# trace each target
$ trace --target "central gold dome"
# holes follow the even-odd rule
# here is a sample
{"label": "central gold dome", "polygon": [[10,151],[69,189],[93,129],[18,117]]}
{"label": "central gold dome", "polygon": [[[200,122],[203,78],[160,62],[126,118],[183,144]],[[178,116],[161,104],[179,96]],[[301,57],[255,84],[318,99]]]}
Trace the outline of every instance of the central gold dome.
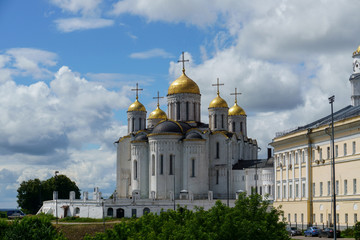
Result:
{"label": "central gold dome", "polygon": [[141,111],[146,112],[146,110],[143,104],[141,104],[138,100],[137,98],[136,101],[132,104],[129,106],[128,111],[128,112],[137,111]]}
{"label": "central gold dome", "polygon": [[245,111],[239,106],[238,105],[236,101],[234,105],[235,106],[233,106],[229,109],[228,114],[230,116],[242,115],[246,115]]}
{"label": "central gold dome", "polygon": [[181,93],[187,93],[200,94],[200,91],[198,85],[191,79],[186,75],[184,70],[183,69],[183,74],[177,79],[172,83],[168,89],[168,95],[176,94]]}
{"label": "central gold dome", "polygon": [[152,112],[151,112],[148,118],[149,119],[165,119],[163,120],[167,119],[167,116],[165,112],[158,107]]}
{"label": "central gold dome", "polygon": [[219,95],[218,93],[217,97],[212,100],[209,105],[209,108],[228,108],[227,102],[219,96]]}

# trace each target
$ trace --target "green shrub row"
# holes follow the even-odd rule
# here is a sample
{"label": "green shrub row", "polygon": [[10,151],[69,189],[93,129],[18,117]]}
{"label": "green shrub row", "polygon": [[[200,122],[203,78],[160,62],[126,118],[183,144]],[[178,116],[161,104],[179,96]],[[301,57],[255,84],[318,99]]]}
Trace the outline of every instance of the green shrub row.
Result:
{"label": "green shrub row", "polygon": [[5,240],[25,239],[28,240],[67,240],[61,233],[58,233],[50,221],[50,217],[42,215],[43,216],[27,216],[20,220],[18,219],[14,221],[7,221],[3,219],[0,219],[0,239]]}
{"label": "green shrub row", "polygon": [[109,229],[104,233],[98,233],[94,236],[86,236],[84,240],[107,240],[144,239],[190,239],[199,240],[203,239],[226,240],[230,239],[234,240],[238,239],[249,240],[264,240],[268,239],[275,240],[288,240],[289,236],[285,228],[285,223],[280,220],[281,212],[273,208],[269,208],[269,202],[263,201],[261,196],[257,195],[252,195],[247,198],[244,194],[239,197],[234,208],[230,208],[224,205],[219,200],[210,210],[206,211],[200,208],[195,211],[191,211],[184,208],[180,208],[176,211],[170,211],[163,212],[158,215],[150,213],[143,216],[137,219],[133,218],[115,225],[113,229]]}

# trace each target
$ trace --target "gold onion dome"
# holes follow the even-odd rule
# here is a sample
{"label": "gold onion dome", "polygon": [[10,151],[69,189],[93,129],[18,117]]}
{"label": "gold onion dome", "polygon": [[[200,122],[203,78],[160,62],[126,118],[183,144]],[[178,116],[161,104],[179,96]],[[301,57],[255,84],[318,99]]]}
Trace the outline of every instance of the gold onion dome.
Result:
{"label": "gold onion dome", "polygon": [[210,108],[228,108],[227,102],[219,96],[219,93],[218,93],[216,98],[215,98],[210,102],[209,107]]}
{"label": "gold onion dome", "polygon": [[165,119],[163,120],[167,119],[167,116],[165,112],[159,108],[159,106],[157,106],[157,108],[152,112],[150,114],[148,118],[149,119]]}
{"label": "gold onion dome", "polygon": [[143,104],[138,101],[138,99],[136,99],[136,101],[129,106],[128,111],[128,112],[139,111],[146,112],[146,110]]}
{"label": "gold onion dome", "polygon": [[198,85],[191,79],[185,74],[185,70],[183,68],[183,74],[177,79],[173,82],[172,83],[168,89],[168,95],[176,94],[181,93],[187,93],[200,94],[200,91]]}
{"label": "gold onion dome", "polygon": [[357,49],[356,49],[354,53],[353,51],[353,55],[356,55],[360,53],[360,44]]}
{"label": "gold onion dome", "polygon": [[230,116],[242,115],[246,115],[245,111],[239,106],[238,105],[236,101],[235,104],[229,109],[228,114]]}

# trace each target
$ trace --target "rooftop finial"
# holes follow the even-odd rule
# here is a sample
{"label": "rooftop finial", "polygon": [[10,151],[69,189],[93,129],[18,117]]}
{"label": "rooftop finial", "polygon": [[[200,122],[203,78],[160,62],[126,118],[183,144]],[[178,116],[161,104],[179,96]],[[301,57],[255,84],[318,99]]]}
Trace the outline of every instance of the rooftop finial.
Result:
{"label": "rooftop finial", "polygon": [[138,100],[138,92],[143,90],[144,89],[139,89],[138,87],[138,83],[136,83],[136,88],[135,89],[131,89],[131,91],[136,91],[136,100]]}
{"label": "rooftop finial", "polygon": [[183,66],[183,70],[182,68],[183,73],[185,73],[185,62],[189,62],[189,60],[185,60],[184,56],[184,52],[182,52],[182,60],[178,60],[178,62],[182,62]]}
{"label": "rooftop finial", "polygon": [[159,94],[159,90],[157,93],[157,97],[153,97],[153,99],[157,99],[157,107],[159,107],[159,102],[160,98],[164,98],[165,97],[160,97]]}
{"label": "rooftop finial", "polygon": [[235,95],[235,104],[237,104],[237,95],[241,95],[243,93],[238,93],[237,90],[237,88],[235,88],[235,93],[230,93],[230,95]]}
{"label": "rooftop finial", "polygon": [[212,84],[212,86],[217,86],[217,94],[219,97],[219,86],[225,85],[223,83],[219,83],[219,78],[217,78],[217,83],[216,84]]}

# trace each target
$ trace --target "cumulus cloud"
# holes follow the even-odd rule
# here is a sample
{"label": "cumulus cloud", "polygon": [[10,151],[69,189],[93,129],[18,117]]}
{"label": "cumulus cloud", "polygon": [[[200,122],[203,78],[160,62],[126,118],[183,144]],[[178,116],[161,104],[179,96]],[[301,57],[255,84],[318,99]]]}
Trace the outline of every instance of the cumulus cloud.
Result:
{"label": "cumulus cloud", "polygon": [[48,68],[56,65],[57,54],[51,52],[43,50],[31,48],[13,48],[6,51],[0,55],[0,71],[4,74],[1,74],[0,80],[4,81],[11,80],[12,75],[30,76],[36,79],[42,79],[50,77],[53,73]]}
{"label": "cumulus cloud", "polygon": [[98,6],[101,4],[102,0],[50,0],[50,2],[62,9],[64,10],[62,11],[67,11],[75,14],[79,12],[83,14],[83,15],[87,15],[92,14],[98,10]]}
{"label": "cumulus cloud", "polygon": [[149,50],[142,52],[132,53],[130,56],[130,58],[140,59],[157,58],[157,57],[164,58],[173,58],[172,54],[167,52],[163,49],[156,48],[154,49]]}
{"label": "cumulus cloud", "polygon": [[62,19],[58,19],[54,21],[57,25],[58,30],[59,30],[63,32],[71,32],[79,30],[95,29],[100,28],[112,26],[114,23],[114,21],[110,19],[98,18],[66,18]]}

